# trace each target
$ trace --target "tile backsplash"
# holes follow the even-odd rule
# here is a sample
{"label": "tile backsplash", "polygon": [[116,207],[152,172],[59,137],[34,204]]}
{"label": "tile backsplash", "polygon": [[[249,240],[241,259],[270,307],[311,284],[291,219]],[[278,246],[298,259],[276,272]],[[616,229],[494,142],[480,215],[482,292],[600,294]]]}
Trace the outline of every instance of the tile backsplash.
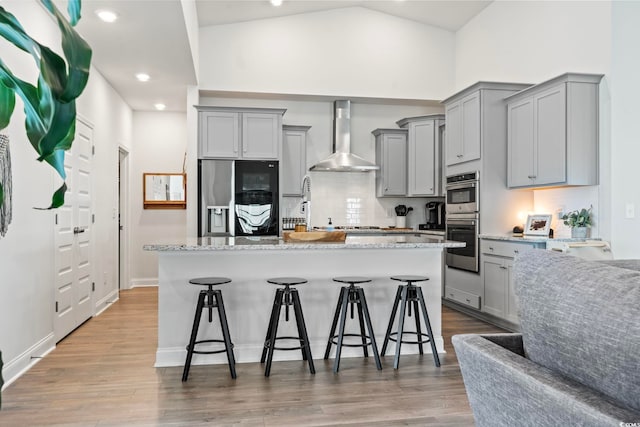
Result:
{"label": "tile backsplash", "polygon": [[[375,198],[375,173],[343,172],[311,172],[311,226],[327,226],[329,216],[335,225],[355,226],[359,225],[374,226],[394,226],[396,219],[394,207],[399,204],[414,207],[407,217],[407,227],[416,228],[418,224],[425,222],[425,204],[430,200],[426,198]],[[301,197],[284,197],[282,215],[286,217],[293,216],[303,216],[300,212]]]}

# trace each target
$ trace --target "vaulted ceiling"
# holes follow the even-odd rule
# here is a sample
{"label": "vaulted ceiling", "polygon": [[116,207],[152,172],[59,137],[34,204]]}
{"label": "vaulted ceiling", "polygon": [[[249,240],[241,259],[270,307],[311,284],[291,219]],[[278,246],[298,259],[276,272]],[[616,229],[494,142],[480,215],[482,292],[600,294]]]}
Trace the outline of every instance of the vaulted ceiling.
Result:
{"label": "vaulted ceiling", "polygon": [[[83,17],[76,28],[94,49],[93,63],[121,96],[135,110],[153,110],[155,102],[167,105],[167,111],[184,111],[186,107],[186,86],[197,85],[196,72],[194,68],[182,3],[194,0],[83,0]],[[280,7],[274,7],[266,0],[229,1],[207,0],[195,0],[199,26],[219,25],[348,7],[359,6],[455,32],[486,7],[492,1],[455,1],[451,0],[415,1],[391,1],[285,0]],[[115,23],[108,24],[99,20],[94,11],[106,8],[115,11],[119,18]],[[147,72],[152,78],[143,84],[135,79],[135,73]],[[66,0],[57,0],[61,8],[66,7]],[[24,0],[4,0],[9,10],[11,1]]]}

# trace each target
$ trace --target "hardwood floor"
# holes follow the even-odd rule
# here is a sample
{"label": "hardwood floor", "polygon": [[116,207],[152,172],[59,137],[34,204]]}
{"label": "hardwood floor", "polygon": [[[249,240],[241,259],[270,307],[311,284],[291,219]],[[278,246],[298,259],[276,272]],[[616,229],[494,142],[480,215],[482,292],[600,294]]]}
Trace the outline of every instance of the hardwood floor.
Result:
{"label": "hardwood floor", "polygon": [[138,288],[122,292],[120,300],[101,315],[90,320],[60,343],[56,349],[4,391],[0,416],[0,426],[146,426],[163,425],[186,426],[203,425],[286,426],[335,425],[348,424],[354,426],[431,425],[454,426],[474,425],[456,358],[451,343],[451,336],[458,333],[502,332],[496,328],[443,306],[443,333],[447,355],[441,355],[442,366],[436,369],[431,356],[403,356],[399,370],[393,371],[393,356],[383,358],[383,370],[377,372],[373,358],[344,358],[338,376],[332,373],[332,360],[316,360],[316,375],[312,377],[302,361],[274,362],[271,377],[264,378],[262,364],[237,364],[238,380],[231,380],[227,365],[192,366],[188,383],[181,383],[182,367],[154,368],[157,333],[157,288]]}

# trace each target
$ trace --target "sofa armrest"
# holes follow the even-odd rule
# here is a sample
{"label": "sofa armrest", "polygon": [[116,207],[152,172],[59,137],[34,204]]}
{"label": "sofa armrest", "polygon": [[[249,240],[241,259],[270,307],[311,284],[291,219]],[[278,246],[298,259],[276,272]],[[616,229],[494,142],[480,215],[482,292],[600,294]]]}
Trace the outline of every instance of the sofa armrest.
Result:
{"label": "sofa armrest", "polygon": [[467,393],[477,426],[544,426],[575,425],[592,426],[617,425],[621,422],[639,422],[640,414],[617,406],[604,395],[594,391],[534,363],[522,356],[522,339],[519,334],[489,335],[456,335],[452,339],[460,365]]}
{"label": "sofa armrest", "polygon": [[510,351],[520,356],[525,357],[522,334],[516,333],[503,333],[501,334],[486,334],[480,335],[485,339],[490,341],[497,345]]}

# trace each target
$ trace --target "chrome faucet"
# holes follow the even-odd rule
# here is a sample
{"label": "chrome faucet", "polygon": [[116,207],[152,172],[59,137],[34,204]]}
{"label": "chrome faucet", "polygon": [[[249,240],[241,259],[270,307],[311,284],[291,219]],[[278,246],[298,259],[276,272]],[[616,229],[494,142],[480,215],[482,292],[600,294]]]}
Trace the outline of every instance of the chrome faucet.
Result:
{"label": "chrome faucet", "polygon": [[301,208],[301,213],[305,214],[305,219],[307,231],[312,231],[311,222],[311,179],[309,175],[304,175],[301,186],[302,201]]}

